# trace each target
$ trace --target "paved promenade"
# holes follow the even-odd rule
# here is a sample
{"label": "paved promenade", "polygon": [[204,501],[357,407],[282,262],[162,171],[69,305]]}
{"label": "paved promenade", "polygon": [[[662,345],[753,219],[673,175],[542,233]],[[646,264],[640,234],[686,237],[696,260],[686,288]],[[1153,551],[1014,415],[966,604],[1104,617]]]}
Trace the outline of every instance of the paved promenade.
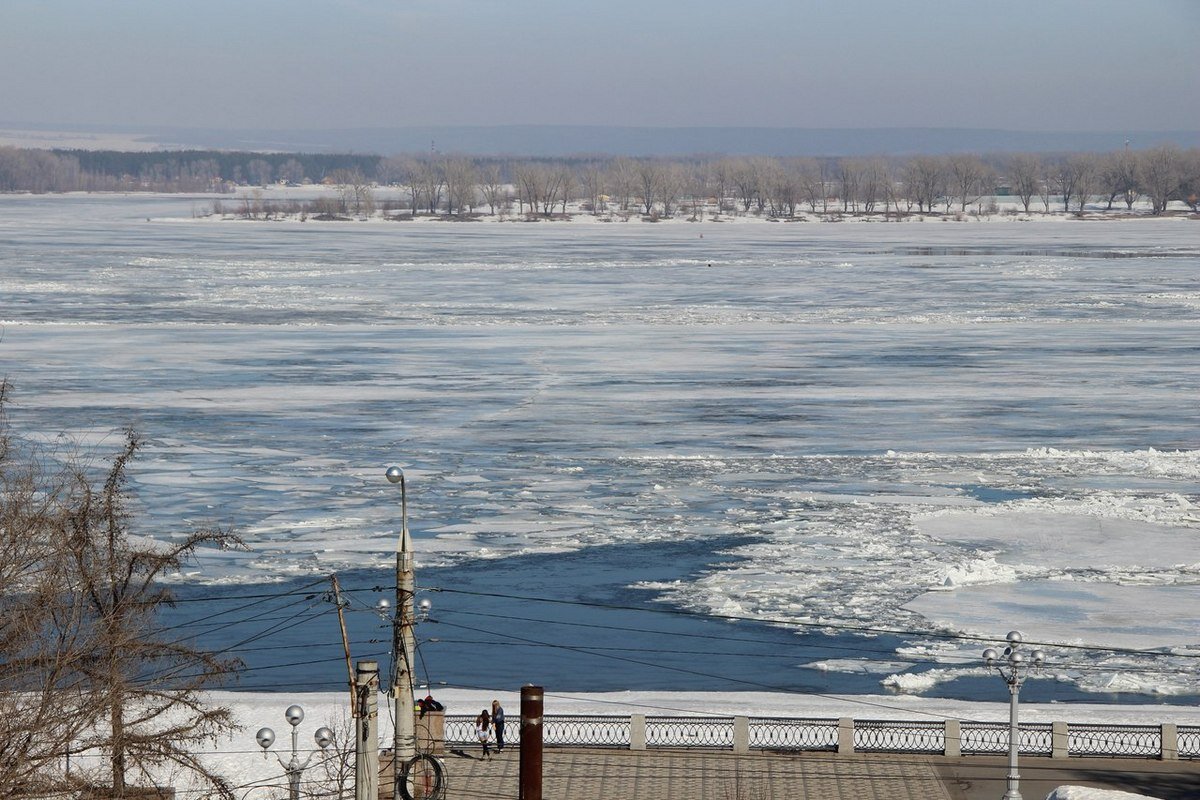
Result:
{"label": "paved promenade", "polygon": [[[671,750],[632,751],[605,749],[547,748],[544,753],[543,796],[546,800],[883,800],[997,800],[1005,793],[1007,762],[1003,757],[948,757],[909,755],[840,755],[829,753],[736,755],[728,752]],[[1200,763],[1096,758],[1061,760],[1028,757],[1021,762],[1021,790],[1025,800],[1042,800],[1055,787],[1069,783],[1141,793],[1167,800],[1194,800],[1200,797]],[[519,751],[510,749],[488,761],[480,761],[478,750],[447,752],[448,800],[516,799],[518,795]],[[390,768],[381,783],[390,788]]]}

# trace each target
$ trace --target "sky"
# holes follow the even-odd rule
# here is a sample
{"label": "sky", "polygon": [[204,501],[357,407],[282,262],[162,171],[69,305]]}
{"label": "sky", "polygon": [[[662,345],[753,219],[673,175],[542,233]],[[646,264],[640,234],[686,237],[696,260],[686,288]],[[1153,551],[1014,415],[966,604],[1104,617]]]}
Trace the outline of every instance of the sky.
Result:
{"label": "sky", "polygon": [[0,123],[260,129],[293,129],[526,124],[649,126],[858,127],[957,127],[1047,131],[1200,130],[1200,0],[272,0],[1,0],[0,7]]}

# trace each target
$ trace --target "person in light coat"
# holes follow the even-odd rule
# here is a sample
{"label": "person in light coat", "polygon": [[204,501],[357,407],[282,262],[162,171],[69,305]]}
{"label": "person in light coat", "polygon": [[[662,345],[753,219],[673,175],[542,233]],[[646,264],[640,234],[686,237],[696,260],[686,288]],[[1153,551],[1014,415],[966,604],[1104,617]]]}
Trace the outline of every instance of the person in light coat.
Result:
{"label": "person in light coat", "polygon": [[492,756],[489,747],[489,740],[491,733],[491,720],[488,712],[485,708],[476,719],[476,735],[481,744],[482,750],[481,760],[492,760]]}

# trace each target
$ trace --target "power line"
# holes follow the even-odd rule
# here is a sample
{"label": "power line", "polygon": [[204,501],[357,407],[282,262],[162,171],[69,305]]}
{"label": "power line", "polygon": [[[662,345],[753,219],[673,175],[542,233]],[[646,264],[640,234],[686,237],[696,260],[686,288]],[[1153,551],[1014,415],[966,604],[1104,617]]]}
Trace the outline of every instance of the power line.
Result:
{"label": "power line", "polygon": [[[585,653],[603,658],[656,668],[668,671],[721,680],[733,684],[739,684],[769,691],[790,694],[803,694],[892,710],[903,710],[931,716],[940,719],[946,719],[943,715],[912,709],[902,709],[877,702],[862,700],[852,700],[844,697],[815,692],[802,693],[788,688],[747,679],[696,670],[606,653],[591,653],[585,648],[578,648],[539,641],[513,635],[508,636],[513,639],[542,645],[547,647]],[[468,626],[455,625],[451,623],[442,623],[468,630],[479,632],[479,630]]]}
{"label": "power line", "polygon": [[[577,648],[582,652],[631,652],[660,655],[741,656],[756,659],[770,659],[793,660],[799,656],[791,652],[771,653],[753,653],[742,651],[694,650],[645,646],[627,647],[565,643],[561,642],[544,644],[519,641],[498,641],[494,639],[450,639],[439,637],[426,643],[472,646],[481,645],[492,647],[546,647]],[[954,667],[976,666],[983,669],[980,659],[971,656],[943,654],[931,659],[921,659],[894,653],[885,653],[886,662],[909,666]],[[1116,671],[1114,667],[1087,663],[1063,661],[1046,661],[1044,670],[1062,669],[1080,672],[1106,673]],[[1128,665],[1129,669],[1142,673],[1165,675],[1196,676],[1194,671],[1176,667],[1165,667]],[[826,646],[831,649],[847,649],[856,652],[878,653],[882,651]],[[487,630],[494,636],[504,636],[492,630]],[[809,665],[796,665],[802,667],[820,669]]]}
{"label": "power line", "polygon": [[[877,701],[865,700],[855,696],[835,695],[819,692],[804,692],[726,675],[715,675],[659,663],[642,661],[605,653],[594,653],[598,657],[656,667],[669,671],[719,678],[728,682],[748,685],[778,693],[800,696],[817,697],[842,703],[884,709],[889,711],[928,716],[942,721],[953,720],[971,723],[980,723],[988,721],[954,717],[918,709],[897,706]],[[535,642],[524,637],[511,636],[511,639]],[[1083,737],[1101,741],[1100,737]],[[545,644],[549,647],[559,647],[551,643]],[[618,703],[622,705],[639,705],[630,703]],[[488,687],[467,687],[462,688],[490,688]]]}
{"label": "power line", "polygon": [[[686,610],[632,606],[580,600],[572,600],[438,587],[430,587],[430,591],[473,596],[587,607],[601,609],[750,623],[809,629],[818,631],[833,630],[864,634],[945,639],[985,643],[994,643],[996,637],[969,634],[896,628],[886,628],[834,622],[811,622],[765,617],[755,617],[690,611]],[[1165,653],[1162,648],[1142,649],[1068,643],[1036,641],[1025,639],[1023,645],[1131,655],[1157,655],[1200,659],[1200,653]]]}
{"label": "power line", "polygon": [[[323,608],[315,613],[304,616],[311,609],[311,604],[282,622],[277,623],[268,628],[220,650],[206,652],[207,656],[214,657],[231,652],[238,647],[261,639],[308,622],[326,613],[330,613],[333,609]],[[189,675],[180,675],[180,671],[190,666],[189,661],[180,663],[139,677],[137,682],[146,685],[154,681],[166,678],[183,679],[203,677],[206,672]]]}

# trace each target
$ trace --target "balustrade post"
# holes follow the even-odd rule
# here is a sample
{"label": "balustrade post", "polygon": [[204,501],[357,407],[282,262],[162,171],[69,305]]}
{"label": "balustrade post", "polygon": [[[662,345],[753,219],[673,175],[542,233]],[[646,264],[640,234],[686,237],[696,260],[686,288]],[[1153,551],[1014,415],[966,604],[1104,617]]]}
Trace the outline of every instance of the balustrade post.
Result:
{"label": "balustrade post", "polygon": [[1178,759],[1178,736],[1177,725],[1173,723],[1165,723],[1161,725],[1161,741],[1160,758],[1165,761],[1169,760],[1173,761]]}
{"label": "balustrade post", "polygon": [[854,754],[854,722],[853,718],[839,718],[838,723],[838,753],[845,755]]}
{"label": "balustrade post", "polygon": [[644,714],[632,714],[630,718],[630,750],[641,751],[646,750],[647,744],[647,737],[646,718]]}
{"label": "balustrade post", "polygon": [[1052,758],[1057,759],[1065,759],[1069,757],[1069,732],[1068,723],[1061,721],[1056,721],[1052,723]]}
{"label": "balustrade post", "polygon": [[734,719],[733,742],[733,749],[734,753],[748,753],[750,748],[749,717],[737,716]]}
{"label": "balustrade post", "polygon": [[945,756],[956,757],[961,756],[961,724],[959,720],[955,719],[947,719],[945,722],[944,733],[944,748],[943,752]]}

